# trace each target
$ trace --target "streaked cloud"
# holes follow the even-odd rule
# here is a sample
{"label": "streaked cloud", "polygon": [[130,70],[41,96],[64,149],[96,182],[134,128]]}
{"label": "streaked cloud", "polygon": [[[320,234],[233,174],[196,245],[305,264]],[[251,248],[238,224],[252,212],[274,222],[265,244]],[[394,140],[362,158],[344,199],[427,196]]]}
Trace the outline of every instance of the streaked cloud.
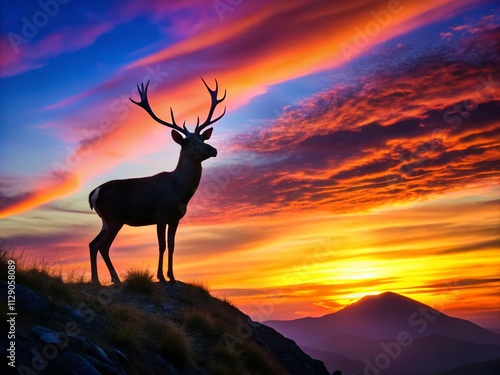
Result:
{"label": "streaked cloud", "polygon": [[[177,233],[176,274],[181,280],[200,280],[259,320],[289,318],[331,313],[365,295],[392,289],[457,315],[489,321],[498,311],[498,265],[499,89],[499,16],[491,2],[441,0],[432,2],[363,0],[339,1],[307,0],[242,2],[223,15],[212,4],[191,1],[175,4],[150,0],[80,4],[61,8],[62,13],[13,55],[8,39],[1,39],[3,81],[9,84],[2,115],[2,175],[0,182],[1,241],[25,251],[26,255],[58,264],[68,272],[76,266],[88,274],[88,242],[99,232],[100,220],[88,207],[87,192],[107,179],[139,176],[174,167],[179,151],[165,130],[127,99],[138,95],[134,84],[150,80],[150,101],[160,117],[168,117],[171,105],[179,122],[186,120],[189,127],[209,109],[209,98],[199,77],[228,90],[228,114],[217,126],[211,143],[220,150],[219,156],[206,162],[202,182]],[[121,275],[132,264],[155,270],[158,251],[154,227],[123,228],[113,245],[111,258]],[[4,24],[7,31],[18,29],[20,16],[34,14],[36,3],[24,7],[14,4]],[[101,281],[110,282],[105,266],[99,261]]]}
{"label": "streaked cloud", "polygon": [[[343,64],[347,61],[339,46],[344,40],[349,39],[357,32],[353,25],[365,25],[373,20],[373,12],[388,12],[386,1],[356,1],[342,4],[333,2],[296,0],[292,2],[267,4],[260,7],[242,5],[234,19],[222,25],[219,21],[173,45],[130,64],[126,85],[123,74],[118,74],[94,92],[96,98],[106,94],[99,104],[104,110],[90,110],[86,107],[71,114],[71,119],[62,118],[65,129],[72,128],[81,132],[82,126],[88,129],[88,123],[98,123],[109,116],[110,108],[114,117],[121,117],[120,131],[106,133],[106,141],[101,142],[93,152],[94,157],[108,165],[120,163],[105,156],[118,144],[123,148],[131,148],[150,131],[145,129],[140,136],[135,125],[136,114],[128,116],[128,109],[117,110],[116,97],[109,97],[109,86],[128,87],[131,77],[136,76],[141,80],[147,67],[158,65],[169,74],[168,85],[159,87],[157,97],[162,101],[168,97],[175,97],[184,105],[179,105],[181,114],[193,117],[200,111],[200,102],[192,102],[195,83],[191,78],[207,74],[205,66],[211,66],[210,75],[218,77],[231,94],[230,109],[234,109],[249,101],[252,97],[265,91],[267,86]],[[443,8],[454,9],[461,7],[465,2],[442,1],[429,4],[405,2],[399,11],[391,16],[391,21],[378,32],[371,43],[359,48],[364,51],[381,40],[393,37],[443,15]],[[105,21],[98,16],[85,33],[68,33],[81,35],[82,43],[76,43],[74,48],[80,48],[111,28],[109,22],[119,23],[137,16],[145,9],[132,5],[117,6],[114,21]],[[2,214],[3,216],[23,211],[49,201],[56,197],[45,192],[32,192],[37,198],[14,206]],[[42,40],[38,43],[48,43],[58,53],[68,50],[61,38],[53,37],[58,43]],[[87,173],[80,172],[80,168],[74,168],[79,180],[85,180],[99,171]],[[93,158],[85,158],[81,168],[87,171],[94,168]],[[36,53],[38,46],[30,47],[31,53]],[[157,10],[158,3],[152,2],[153,9]],[[428,14],[425,20],[421,18],[421,14]],[[190,108],[186,108],[186,103],[192,103]],[[48,108],[61,106],[56,103]],[[163,12],[171,10],[167,5]],[[86,137],[81,142],[86,146]],[[77,147],[75,154],[82,152]],[[303,25],[297,29],[296,23]],[[67,99],[62,99],[62,103],[67,103]],[[134,132],[133,136],[123,136]],[[92,112],[93,119],[88,116]]]}
{"label": "streaked cloud", "polygon": [[[499,92],[496,88],[500,78],[496,67],[500,61],[500,56],[490,49],[463,57],[461,53],[462,49],[497,40],[500,32],[496,29],[476,33],[473,39],[462,41],[452,50],[448,49],[419,56],[413,61],[387,71],[378,69],[367,72],[364,80],[353,83],[350,87],[334,86],[284,111],[283,115],[266,127],[259,129],[245,137],[238,136],[233,152],[251,152],[259,162],[250,168],[241,163],[242,174],[231,178],[230,189],[224,190],[224,200],[210,205],[202,211],[208,216],[231,211],[233,215],[303,209],[313,206],[338,213],[364,210],[381,206],[432,198],[437,194],[462,189],[466,186],[488,186],[498,179],[497,165],[500,161],[498,137],[500,126],[497,115],[500,104]],[[399,52],[393,50],[385,57],[386,61],[394,60]]]}

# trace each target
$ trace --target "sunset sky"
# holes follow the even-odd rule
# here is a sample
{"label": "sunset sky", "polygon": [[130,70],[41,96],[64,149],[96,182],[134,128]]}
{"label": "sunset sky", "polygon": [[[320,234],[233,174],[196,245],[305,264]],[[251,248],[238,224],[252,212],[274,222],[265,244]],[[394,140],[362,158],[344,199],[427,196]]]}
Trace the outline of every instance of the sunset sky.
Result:
{"label": "sunset sky", "polygon": [[[220,151],[217,157],[205,161],[202,181],[178,230],[175,258],[176,279],[206,283],[215,295],[228,298],[257,320],[288,319],[332,313],[366,295],[392,290],[433,306],[450,315],[470,319],[486,327],[500,327],[500,108],[500,9],[496,1],[460,0],[412,1],[344,0],[234,1],[95,1],[43,0],[39,2],[2,2],[0,55],[0,242],[29,256],[63,268],[90,273],[88,244],[100,230],[101,220],[88,206],[88,193],[110,179],[146,176],[174,169],[180,152],[168,129],[156,123],[127,97],[138,98],[135,84],[151,80],[149,99],[158,116],[168,119],[171,106],[178,121],[193,129],[197,116],[205,117],[211,102],[200,77],[227,90],[227,115],[215,125],[210,143]],[[155,227],[123,228],[109,253],[121,278],[133,265],[156,270],[158,253]],[[110,283],[109,273],[98,256],[100,282]]]}

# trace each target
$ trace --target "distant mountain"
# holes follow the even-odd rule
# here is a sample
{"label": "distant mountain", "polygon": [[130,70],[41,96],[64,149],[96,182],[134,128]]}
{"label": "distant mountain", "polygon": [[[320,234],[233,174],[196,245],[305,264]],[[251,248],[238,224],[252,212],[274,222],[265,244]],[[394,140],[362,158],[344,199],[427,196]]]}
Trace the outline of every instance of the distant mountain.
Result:
{"label": "distant mountain", "polygon": [[373,347],[377,345],[377,341],[372,340],[350,335],[342,335],[338,336],[334,336],[327,339],[314,345],[315,348],[321,348],[328,349],[329,352],[334,352],[340,355],[346,356],[350,358],[361,358],[362,359],[373,351]]}
{"label": "distant mountain", "polygon": [[364,369],[365,365],[362,361],[355,360],[351,358],[335,353],[328,351],[324,351],[304,346],[300,346],[302,350],[313,358],[317,359],[323,362],[330,372],[337,370],[341,370],[343,374],[350,375],[354,374],[355,375],[362,374]]}
{"label": "distant mountain", "polygon": [[500,358],[500,335],[494,333],[466,320],[450,317],[419,302],[392,292],[388,292],[375,296],[367,296],[337,312],[318,318],[306,318],[289,321],[269,321],[265,323],[295,341],[308,354],[323,361],[330,371],[338,369],[348,374],[381,375],[406,375],[435,374],[471,363],[481,363]]}
{"label": "distant mountain", "polygon": [[[397,347],[394,340],[370,341],[359,338],[360,348],[355,347],[356,340],[347,340],[346,345],[342,345],[346,336],[336,337],[334,346],[326,347],[322,350],[301,345],[302,350],[312,357],[323,361],[330,371],[339,369],[348,374],[363,374],[365,368],[370,367],[369,362],[376,368],[376,363],[383,363],[375,359],[382,354],[388,354],[390,361],[390,365],[380,373],[386,375],[412,375],[431,374],[455,368],[466,363],[476,363],[493,360],[500,357],[500,346],[487,344],[477,344],[460,341],[447,336],[432,335],[415,339],[408,347]],[[483,374],[478,371],[471,374]]]}
{"label": "distant mountain", "polygon": [[334,336],[350,335],[372,340],[378,340],[386,338],[395,338],[402,332],[407,332],[413,339],[420,337],[432,335],[443,335],[453,337],[459,340],[475,343],[500,345],[500,335],[494,333],[466,320],[450,317],[422,303],[392,292],[387,292],[376,296],[367,296],[337,312],[317,318],[305,318],[288,321],[268,321],[264,323],[272,327],[303,345],[313,347]]}
{"label": "distant mountain", "polygon": [[484,375],[496,375],[500,374],[500,359],[485,362],[468,364],[440,373],[439,375],[469,375],[473,374]]}

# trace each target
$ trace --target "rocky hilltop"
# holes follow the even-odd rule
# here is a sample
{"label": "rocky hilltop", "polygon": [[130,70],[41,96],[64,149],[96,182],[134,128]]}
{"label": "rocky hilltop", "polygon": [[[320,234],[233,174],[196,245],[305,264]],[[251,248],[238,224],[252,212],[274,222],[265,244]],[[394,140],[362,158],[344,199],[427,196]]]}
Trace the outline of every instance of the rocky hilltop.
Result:
{"label": "rocky hilltop", "polygon": [[[34,374],[110,375],[133,374],[298,374],[329,374],[322,362],[313,359],[302,351],[292,340],[286,338],[271,328],[253,321],[228,301],[215,298],[202,286],[182,283],[165,285],[152,282],[150,275],[132,275],[124,286],[96,286],[81,282],[66,283],[42,270],[35,269],[16,274],[14,310],[7,310],[8,303],[1,303],[6,319],[2,319],[2,332],[9,332],[0,336],[0,346],[7,357],[3,356],[1,373]],[[9,288],[6,273],[2,272],[0,285],[6,302]],[[8,315],[14,311],[18,315]]]}

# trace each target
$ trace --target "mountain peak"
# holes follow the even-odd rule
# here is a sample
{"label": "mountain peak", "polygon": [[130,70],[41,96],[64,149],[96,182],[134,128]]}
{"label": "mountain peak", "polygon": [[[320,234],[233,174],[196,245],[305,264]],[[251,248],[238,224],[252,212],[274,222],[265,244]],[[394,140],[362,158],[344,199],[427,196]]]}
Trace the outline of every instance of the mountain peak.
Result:
{"label": "mountain peak", "polygon": [[367,295],[363,297],[357,301],[355,303],[363,301],[376,300],[388,302],[386,301],[394,301],[394,300],[411,302],[420,304],[421,303],[417,301],[403,295],[390,291],[386,291],[379,294],[373,295]]}
{"label": "mountain peak", "polygon": [[431,307],[405,296],[389,291],[376,295],[368,295],[363,297],[357,301],[347,306],[338,312],[339,315],[348,314],[352,317],[356,317],[372,315],[374,317],[392,319],[396,317],[409,316],[414,312],[425,311],[435,311]]}
{"label": "mountain peak", "polygon": [[492,369],[497,363],[482,362],[498,358],[500,346],[500,336],[473,323],[465,320],[448,316],[420,302],[393,292],[385,292],[377,295],[368,295],[337,312],[317,318],[300,319],[291,321],[272,321],[266,323],[297,342],[304,350],[313,356],[324,361],[330,371],[339,369],[348,374],[380,374],[395,375],[404,374],[413,375],[433,373],[461,366],[468,363],[478,362],[469,373],[484,373],[473,370],[477,368]]}

